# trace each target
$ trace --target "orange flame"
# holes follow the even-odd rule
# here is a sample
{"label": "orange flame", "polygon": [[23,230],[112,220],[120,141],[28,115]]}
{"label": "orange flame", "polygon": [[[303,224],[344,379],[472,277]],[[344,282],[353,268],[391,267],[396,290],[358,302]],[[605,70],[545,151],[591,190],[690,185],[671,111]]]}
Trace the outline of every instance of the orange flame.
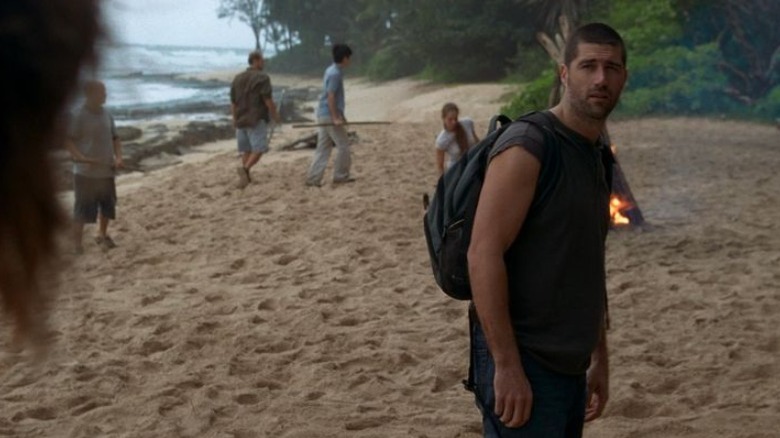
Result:
{"label": "orange flame", "polygon": [[623,201],[618,197],[616,195],[612,195],[610,202],[610,215],[613,225],[628,225],[630,222],[629,218],[621,214],[632,206],[630,204]]}

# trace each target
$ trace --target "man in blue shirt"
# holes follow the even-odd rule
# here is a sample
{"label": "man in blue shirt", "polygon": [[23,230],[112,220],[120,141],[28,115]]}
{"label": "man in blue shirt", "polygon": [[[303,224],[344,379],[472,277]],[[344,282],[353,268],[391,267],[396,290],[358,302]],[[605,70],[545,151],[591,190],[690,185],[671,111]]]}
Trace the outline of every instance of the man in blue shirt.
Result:
{"label": "man in blue shirt", "polygon": [[349,142],[345,124],[345,103],[343,79],[343,69],[350,65],[352,53],[350,47],[344,44],[335,44],[332,50],[334,63],[326,69],[324,76],[324,89],[319,101],[317,112],[317,123],[328,125],[319,127],[317,145],[311,165],[308,172],[306,184],[310,186],[320,186],[329,158],[331,150],[335,143],[337,151],[335,159],[333,181],[336,184],[355,181],[350,175],[351,159]]}

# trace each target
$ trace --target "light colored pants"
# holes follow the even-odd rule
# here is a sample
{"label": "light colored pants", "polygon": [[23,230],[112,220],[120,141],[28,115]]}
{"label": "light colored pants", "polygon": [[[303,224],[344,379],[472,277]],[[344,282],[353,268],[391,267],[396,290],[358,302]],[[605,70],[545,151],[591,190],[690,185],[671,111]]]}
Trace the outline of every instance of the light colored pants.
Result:
{"label": "light colored pants", "polygon": [[[334,172],[333,177],[334,181],[345,180],[350,177],[351,157],[350,146],[346,126],[333,126],[319,127],[317,145],[307,177],[308,184],[320,185],[322,179],[329,160],[331,150],[334,144],[337,150],[334,165]],[[317,123],[332,123],[330,116],[325,118],[318,118]]]}

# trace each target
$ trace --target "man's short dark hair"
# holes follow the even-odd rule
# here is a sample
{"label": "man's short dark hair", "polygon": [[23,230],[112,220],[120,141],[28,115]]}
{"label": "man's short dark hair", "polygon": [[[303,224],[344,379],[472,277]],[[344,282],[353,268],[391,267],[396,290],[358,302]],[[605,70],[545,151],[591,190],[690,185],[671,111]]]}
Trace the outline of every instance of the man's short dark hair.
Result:
{"label": "man's short dark hair", "polygon": [[345,44],[335,44],[332,49],[332,53],[334,62],[338,64],[342,62],[344,58],[351,57],[352,53],[351,48]]}
{"label": "man's short dark hair", "polygon": [[620,48],[622,53],[622,62],[625,67],[627,60],[627,55],[624,42],[621,36],[611,27],[603,23],[591,23],[582,26],[575,30],[568,40],[565,48],[564,57],[564,63],[567,67],[576,58],[578,54],[577,50],[580,43],[585,43],[607,45]]}
{"label": "man's short dark hair", "polygon": [[263,59],[263,56],[261,52],[257,50],[250,52],[248,56],[248,65],[252,65],[256,59]]}

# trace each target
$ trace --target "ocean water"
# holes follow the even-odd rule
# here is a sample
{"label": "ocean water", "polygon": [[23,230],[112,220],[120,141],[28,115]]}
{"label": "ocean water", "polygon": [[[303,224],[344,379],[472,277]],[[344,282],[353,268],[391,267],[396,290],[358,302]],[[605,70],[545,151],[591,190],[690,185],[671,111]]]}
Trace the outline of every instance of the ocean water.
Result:
{"label": "ocean water", "polygon": [[119,121],[147,120],[163,117],[181,116],[192,119],[204,119],[224,117],[229,105],[229,86],[223,83],[186,80],[179,76],[188,74],[232,70],[239,71],[245,68],[248,50],[237,49],[157,46],[139,45],[114,45],[101,48],[101,62],[97,75],[106,85],[108,95],[107,106]]}

